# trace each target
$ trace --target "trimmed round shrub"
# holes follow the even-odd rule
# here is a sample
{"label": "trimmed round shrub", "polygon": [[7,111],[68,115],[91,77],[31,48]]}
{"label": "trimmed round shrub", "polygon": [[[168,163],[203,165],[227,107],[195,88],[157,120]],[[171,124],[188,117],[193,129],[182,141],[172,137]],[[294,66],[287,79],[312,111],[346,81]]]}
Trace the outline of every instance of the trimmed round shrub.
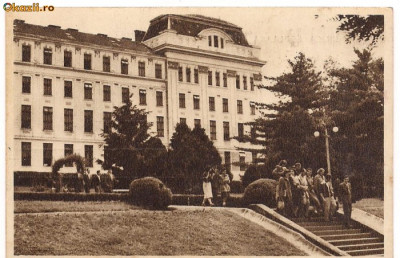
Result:
{"label": "trimmed round shrub", "polygon": [[243,177],[242,178],[242,183],[244,187],[246,187],[251,183],[261,178],[261,174],[260,173],[255,165],[250,165],[245,172]]}
{"label": "trimmed round shrub", "polygon": [[145,177],[143,178],[137,179],[131,182],[129,189],[129,198],[132,204],[148,208],[155,209],[165,209],[171,204],[172,200],[172,194],[171,190],[164,185],[163,182],[156,178],[150,177]]}
{"label": "trimmed round shrub", "polygon": [[244,192],[243,201],[245,205],[254,204],[264,204],[269,207],[272,208],[276,206],[275,195],[276,191],[277,181],[272,179],[258,179],[247,186]]}

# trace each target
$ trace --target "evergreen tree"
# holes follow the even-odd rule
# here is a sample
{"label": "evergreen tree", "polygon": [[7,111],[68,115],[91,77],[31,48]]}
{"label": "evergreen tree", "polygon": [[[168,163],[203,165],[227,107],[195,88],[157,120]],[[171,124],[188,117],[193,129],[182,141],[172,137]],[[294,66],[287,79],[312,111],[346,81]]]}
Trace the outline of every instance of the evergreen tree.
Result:
{"label": "evergreen tree", "polygon": [[370,15],[366,16],[352,15],[339,15],[335,18],[337,18],[341,23],[337,29],[337,32],[342,31],[346,33],[346,42],[348,43],[353,40],[364,41],[371,41],[371,45],[375,45],[380,39],[384,39],[384,15]]}

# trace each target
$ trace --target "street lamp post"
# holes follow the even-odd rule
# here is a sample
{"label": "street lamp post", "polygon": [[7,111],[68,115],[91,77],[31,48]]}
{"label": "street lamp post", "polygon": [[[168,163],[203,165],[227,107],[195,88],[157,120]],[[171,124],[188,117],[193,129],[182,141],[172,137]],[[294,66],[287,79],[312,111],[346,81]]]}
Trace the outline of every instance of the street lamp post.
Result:
{"label": "street lamp post", "polygon": [[[323,122],[324,131],[325,143],[326,151],[327,169],[328,174],[331,174],[330,154],[329,142],[329,138],[330,136],[328,133],[328,131],[326,126]],[[339,128],[335,126],[335,127],[332,128],[332,130],[335,134],[336,133],[338,132]],[[319,137],[320,134],[319,131],[315,131],[314,134],[315,137]]]}

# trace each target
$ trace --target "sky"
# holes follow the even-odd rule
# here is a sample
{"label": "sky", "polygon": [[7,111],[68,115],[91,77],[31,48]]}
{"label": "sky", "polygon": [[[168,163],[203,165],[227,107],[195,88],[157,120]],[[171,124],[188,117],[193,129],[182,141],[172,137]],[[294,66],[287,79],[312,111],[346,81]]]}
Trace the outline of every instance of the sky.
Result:
{"label": "sky", "polygon": [[[287,59],[293,59],[298,52],[302,52],[314,61],[317,68],[321,70],[326,59],[332,58],[343,66],[349,67],[356,57],[352,48],[365,48],[368,44],[361,44],[357,42],[352,44],[346,44],[344,33],[336,33],[339,22],[334,20],[335,15],[349,13],[350,9],[338,9],[332,12],[329,8],[205,8],[60,8],[55,5],[55,10],[51,12],[29,13],[13,13],[15,18],[22,19],[29,23],[47,26],[48,24],[58,25],[65,29],[74,28],[80,31],[97,34],[102,33],[112,37],[127,37],[134,38],[134,30],[147,30],[150,20],[160,15],[169,13],[178,14],[199,14],[222,19],[242,27],[244,33],[250,44],[261,48],[261,54],[260,59],[268,62],[263,68],[263,74],[267,76],[277,76],[289,70]],[[382,57],[384,48],[383,44],[379,44],[373,51],[373,57]]]}

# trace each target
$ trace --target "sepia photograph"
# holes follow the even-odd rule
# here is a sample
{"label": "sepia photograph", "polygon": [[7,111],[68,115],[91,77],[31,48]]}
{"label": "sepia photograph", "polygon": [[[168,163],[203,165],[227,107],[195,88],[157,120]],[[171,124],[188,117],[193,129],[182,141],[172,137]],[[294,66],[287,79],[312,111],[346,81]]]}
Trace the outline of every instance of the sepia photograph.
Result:
{"label": "sepia photograph", "polygon": [[170,7],[101,8],[97,7],[60,7],[56,5],[7,3],[3,6],[6,21],[6,218],[7,256],[282,256],[364,256],[393,257],[393,8],[364,8]]}

